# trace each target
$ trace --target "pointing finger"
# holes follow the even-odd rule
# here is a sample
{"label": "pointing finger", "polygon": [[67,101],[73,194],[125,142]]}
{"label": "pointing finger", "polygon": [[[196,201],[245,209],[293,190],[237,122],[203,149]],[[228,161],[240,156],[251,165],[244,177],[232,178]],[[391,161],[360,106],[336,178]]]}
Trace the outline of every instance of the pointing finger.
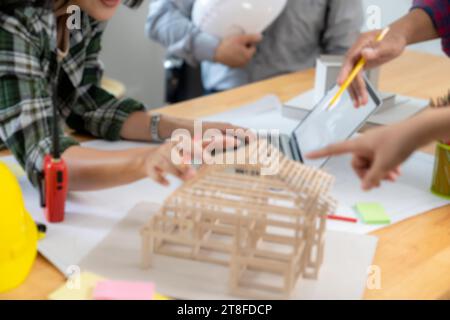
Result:
{"label": "pointing finger", "polygon": [[307,158],[312,159],[317,159],[325,157],[341,155],[347,153],[353,152],[355,148],[355,144],[354,141],[347,141],[345,142],[331,145],[320,150],[312,152],[306,155]]}

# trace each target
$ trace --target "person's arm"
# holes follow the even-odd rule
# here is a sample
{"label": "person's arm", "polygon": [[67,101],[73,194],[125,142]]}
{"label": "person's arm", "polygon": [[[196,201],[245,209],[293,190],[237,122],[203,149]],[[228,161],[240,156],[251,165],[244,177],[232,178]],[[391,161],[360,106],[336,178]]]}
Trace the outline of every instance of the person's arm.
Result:
{"label": "person's arm", "polygon": [[[0,76],[0,138],[25,170],[31,182],[37,187],[39,180],[38,173],[42,171],[44,157],[51,152],[53,119],[52,116],[53,105],[49,89],[49,84],[41,62],[42,50],[39,46],[40,42],[36,41],[37,33],[29,26],[10,16],[7,21],[2,19],[0,29]],[[60,132],[59,138],[62,152],[73,146],[78,146],[78,142]],[[28,33],[21,31],[26,29]]]}
{"label": "person's arm", "polygon": [[321,150],[312,153],[306,156],[312,159],[339,155],[349,153],[353,154],[352,166],[362,181],[362,188],[368,190],[380,186],[381,180],[395,180],[399,174],[399,166],[416,150],[435,140],[450,141],[450,107],[445,107],[435,110],[429,110],[413,118],[395,125],[373,129],[355,139],[329,146]]}
{"label": "person's arm", "polygon": [[[87,131],[91,134],[107,140],[117,140],[122,139],[136,141],[151,142],[151,120],[152,112],[146,110],[142,104],[132,99],[126,98],[118,100],[100,87],[100,82],[103,72],[98,58],[100,50],[101,35],[103,30],[103,24],[98,24],[94,35],[88,46],[85,64],[85,68],[78,102],[74,109],[76,122],[67,121],[73,129]],[[178,165],[174,163],[171,153],[173,143],[167,143],[162,146],[128,150],[124,152],[98,151],[86,148],[71,148],[62,155],[69,165],[70,186],[72,190],[86,190],[107,188],[125,184],[141,179],[147,176],[163,184],[169,184],[165,176],[168,173],[183,179],[191,171],[190,166]],[[162,115],[157,129],[159,136],[163,139],[169,139],[176,129],[186,129],[193,137],[195,133],[195,121]],[[229,124],[208,122],[201,125],[203,130],[214,128],[225,134],[227,130],[237,128]]]}
{"label": "person's arm", "polygon": [[322,43],[322,47],[323,53],[328,54],[341,55],[345,54],[357,38],[363,23],[363,10],[361,1],[357,0],[328,0],[328,11],[326,25],[326,29],[323,34]]}
{"label": "person's arm", "polygon": [[194,2],[193,0],[153,0],[150,5],[146,26],[147,37],[159,43],[166,48],[169,54],[182,58],[190,64],[194,66],[203,61],[208,61],[221,63],[230,67],[243,67],[249,62],[256,52],[256,44],[262,40],[261,35],[241,35],[231,36],[224,39],[220,39],[201,30],[191,21],[191,13]]}
{"label": "person's arm", "polygon": [[195,66],[198,62],[205,61],[214,61],[215,52],[220,43],[220,39],[202,31],[194,25],[190,18],[194,0],[155,0],[150,3],[148,16],[146,26],[146,31],[149,38],[158,42],[168,49],[168,54],[182,58],[190,64]]}
{"label": "person's arm", "polygon": [[[450,57],[450,0],[414,0],[412,10],[421,10],[426,12],[432,21],[434,29],[437,33],[439,38],[441,38],[443,51]],[[425,35],[425,40],[427,40],[427,36],[431,39],[436,39],[432,30],[431,34]],[[423,38],[418,40],[412,40],[416,42],[424,41]],[[421,34],[422,38],[424,35]],[[427,28],[429,33],[429,28]]]}
{"label": "person's arm", "polygon": [[[76,131],[85,132],[100,138],[113,141],[121,139],[147,142],[151,142],[151,130],[150,126],[152,113],[141,103],[133,99],[127,98],[118,99],[103,89],[100,85],[103,74],[102,65],[99,60],[99,55],[101,47],[101,39],[104,27],[104,23],[94,23],[93,30],[94,34],[87,48],[84,71],[81,85],[78,89],[78,100],[73,109],[73,113],[68,117],[67,122],[70,127]],[[175,129],[186,129],[193,134],[195,121],[162,115],[158,130],[159,136],[163,139],[168,139]],[[205,122],[202,129],[216,128],[225,133],[226,129],[237,128],[227,123],[211,123]]]}
{"label": "person's arm", "polygon": [[[424,10],[420,8],[415,8],[406,15],[392,24],[389,32],[382,42],[376,42],[375,40],[381,30],[372,31],[362,34],[357,41],[348,52],[343,66],[337,80],[338,84],[343,84],[362,56],[366,59],[365,69],[369,69],[377,67],[394,59],[401,55],[407,45],[438,38],[439,36],[434,23],[429,14]],[[352,84],[349,90],[353,98],[356,107],[367,104],[368,99],[368,95],[362,73],[360,73]]]}
{"label": "person's arm", "polygon": [[191,178],[195,173],[194,169],[188,164],[184,164],[176,165],[171,157],[174,144],[167,143],[157,147],[148,147],[129,149],[121,151],[104,151],[76,146],[69,148],[64,152],[63,157],[69,169],[69,189],[72,191],[84,191],[105,189],[129,184],[145,178],[150,178],[163,185],[169,185],[166,175],[170,174],[183,180]]}
{"label": "person's arm", "polygon": [[[36,187],[40,182],[38,173],[42,172],[45,156],[51,152],[52,145],[53,105],[50,88],[43,66],[42,56],[40,45],[46,43],[43,39],[37,42],[34,37],[39,37],[28,27],[32,39],[25,34],[18,32],[25,29],[18,21],[11,19],[0,27],[0,106],[0,138],[27,172],[30,180]],[[69,174],[69,190],[94,190],[119,186],[147,177],[154,178],[158,183],[167,184],[166,174],[172,174],[184,180],[192,176],[192,168],[181,161],[174,161],[172,151],[173,143],[167,143],[158,147],[152,147],[119,151],[100,151],[80,146],[74,139],[65,135],[61,129],[60,136],[62,157],[67,162]],[[146,119],[142,120],[146,114],[141,106],[132,100],[119,101],[98,87],[101,74],[95,55],[92,51],[87,61],[80,100],[74,109],[71,121],[78,120],[77,128],[114,141],[122,137],[137,140],[146,140],[150,125]],[[179,125],[187,126],[188,122],[179,124],[181,120],[165,117],[166,123],[170,123],[175,127]],[[222,130],[226,129],[226,125],[220,123]],[[94,48],[99,44],[94,41]]]}
{"label": "person's arm", "polygon": [[[44,157],[51,152],[52,147],[53,107],[52,94],[41,59],[42,55],[39,45],[46,41],[38,42],[17,30],[24,30],[23,25],[16,20],[11,19],[0,27],[0,101],[0,138],[27,172],[30,181],[36,186],[41,182],[39,176],[43,169]],[[68,166],[70,190],[93,190],[113,187],[129,183],[146,177],[150,177],[163,184],[167,184],[166,174],[172,174],[183,179],[187,179],[193,175],[191,167],[182,163],[176,165],[171,158],[171,149],[174,144],[168,144],[158,147],[135,149],[124,151],[99,151],[79,146],[77,141],[67,136],[60,130],[60,141],[62,156]],[[100,133],[110,134],[113,129],[105,128],[96,128],[92,122],[88,128],[92,128]],[[113,119],[111,123],[119,125],[119,118]],[[87,75],[91,75],[92,69],[87,68]],[[30,35],[34,35],[33,29],[28,28]]]}

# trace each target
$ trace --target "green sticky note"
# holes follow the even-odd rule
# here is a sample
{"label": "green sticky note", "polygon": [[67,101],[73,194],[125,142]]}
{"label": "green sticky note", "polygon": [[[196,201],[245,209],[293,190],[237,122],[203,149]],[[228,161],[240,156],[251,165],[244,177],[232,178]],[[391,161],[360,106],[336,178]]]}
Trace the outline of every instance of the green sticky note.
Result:
{"label": "green sticky note", "polygon": [[391,223],[391,219],[386,213],[384,208],[381,204],[375,203],[360,203],[356,205],[356,211],[360,214],[364,223],[372,225],[382,225]]}

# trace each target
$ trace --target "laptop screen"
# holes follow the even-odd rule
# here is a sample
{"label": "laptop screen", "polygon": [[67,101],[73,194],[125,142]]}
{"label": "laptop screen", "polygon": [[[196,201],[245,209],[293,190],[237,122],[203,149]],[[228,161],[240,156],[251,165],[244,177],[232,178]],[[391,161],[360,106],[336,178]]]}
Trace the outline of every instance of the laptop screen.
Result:
{"label": "laptop screen", "polygon": [[369,83],[366,81],[369,93],[369,101],[367,105],[359,108],[355,108],[351,99],[350,95],[347,90],[335,105],[331,109],[327,110],[330,102],[338,90],[337,86],[328,92],[324,98],[319,102],[309,114],[294,131],[293,137],[299,149],[304,164],[318,168],[323,167],[328,160],[327,158],[315,160],[306,159],[305,156],[308,153],[338,142],[344,141],[348,139],[361,128],[368,119],[376,110],[381,105],[381,101]]}

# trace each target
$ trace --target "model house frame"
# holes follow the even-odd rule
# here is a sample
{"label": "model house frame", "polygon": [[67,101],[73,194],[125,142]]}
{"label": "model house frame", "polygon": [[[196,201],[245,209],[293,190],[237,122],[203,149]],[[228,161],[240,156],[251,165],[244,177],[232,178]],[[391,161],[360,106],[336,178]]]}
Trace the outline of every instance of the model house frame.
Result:
{"label": "model house frame", "polygon": [[323,259],[325,227],[327,216],[333,213],[336,206],[335,201],[327,195],[335,178],[322,171],[307,167],[300,163],[289,160],[274,149],[263,144],[254,148],[252,152],[272,152],[279,168],[276,174],[262,175],[263,164],[211,165],[202,167],[196,178],[184,184],[167,199],[158,213],[151,218],[141,231],[142,243],[142,263],[144,268],[149,268],[153,259],[157,259],[156,255],[163,255],[221,265],[229,269],[229,288],[232,295],[250,298],[289,298],[300,278],[317,279]]}

